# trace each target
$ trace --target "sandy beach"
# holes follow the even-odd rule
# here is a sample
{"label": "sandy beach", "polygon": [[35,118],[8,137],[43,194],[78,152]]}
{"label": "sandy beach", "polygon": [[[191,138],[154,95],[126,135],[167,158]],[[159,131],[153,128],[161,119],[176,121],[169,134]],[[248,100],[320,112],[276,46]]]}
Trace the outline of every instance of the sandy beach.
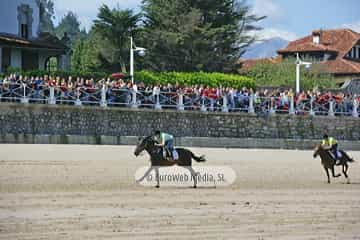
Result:
{"label": "sandy beach", "polygon": [[135,182],[134,174],[138,168],[149,165],[147,154],[136,158],[133,154],[134,146],[39,145],[0,145],[0,239],[131,239],[303,239],[360,239],[360,152],[348,152],[357,162],[350,165],[349,173],[351,184],[347,184],[344,177],[333,179],[331,184],[327,184],[325,173],[321,167],[319,158],[313,159],[311,151],[238,149],[221,149],[191,148],[198,155],[206,154],[207,162],[193,164],[208,166],[227,166],[232,168],[237,176],[235,181],[231,186],[190,188],[190,186],[167,186],[159,189],[149,186],[144,187]]}

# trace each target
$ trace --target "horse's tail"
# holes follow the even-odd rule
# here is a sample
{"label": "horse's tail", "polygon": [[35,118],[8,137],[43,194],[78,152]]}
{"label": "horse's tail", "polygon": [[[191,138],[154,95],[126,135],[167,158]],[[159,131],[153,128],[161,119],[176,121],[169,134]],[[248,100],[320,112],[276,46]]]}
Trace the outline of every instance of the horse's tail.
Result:
{"label": "horse's tail", "polygon": [[198,157],[191,152],[191,157],[197,162],[205,162],[206,160],[204,155],[202,155],[199,157]]}
{"label": "horse's tail", "polygon": [[349,156],[345,151],[341,150],[341,152],[345,157],[347,160],[347,162],[355,162],[355,160],[353,158],[349,157]]}

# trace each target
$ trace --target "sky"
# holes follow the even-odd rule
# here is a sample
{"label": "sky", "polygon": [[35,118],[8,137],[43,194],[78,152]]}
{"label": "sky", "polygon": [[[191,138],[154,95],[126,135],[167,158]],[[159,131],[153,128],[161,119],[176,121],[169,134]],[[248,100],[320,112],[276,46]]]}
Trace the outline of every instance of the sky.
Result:
{"label": "sky", "polygon": [[[251,6],[252,12],[260,16],[266,16],[268,17],[257,24],[263,28],[263,31],[255,33],[261,38],[264,39],[275,37],[280,37],[287,40],[293,40],[310,34],[312,30],[319,29],[350,28],[360,33],[360,0],[246,0],[247,4]],[[55,4],[56,18],[55,23],[61,20],[62,16],[68,11],[74,11],[77,15],[83,27],[89,30],[93,21],[96,17],[99,7],[103,4],[113,7],[117,7],[121,9],[128,8],[138,10],[141,0],[53,0]]]}

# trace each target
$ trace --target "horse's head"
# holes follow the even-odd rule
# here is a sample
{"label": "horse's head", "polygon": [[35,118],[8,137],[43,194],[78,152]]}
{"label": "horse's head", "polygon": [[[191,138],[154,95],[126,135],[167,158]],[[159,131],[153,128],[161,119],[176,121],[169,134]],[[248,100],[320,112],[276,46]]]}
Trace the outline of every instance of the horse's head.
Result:
{"label": "horse's head", "polygon": [[148,150],[148,151],[155,145],[155,141],[153,140],[151,136],[150,136],[143,138],[139,138],[139,142],[136,147],[134,153],[135,156],[139,156],[141,152],[145,151],[143,150]]}
{"label": "horse's head", "polygon": [[319,154],[320,151],[324,149],[323,148],[320,144],[317,144],[314,149],[313,157],[316,158]]}

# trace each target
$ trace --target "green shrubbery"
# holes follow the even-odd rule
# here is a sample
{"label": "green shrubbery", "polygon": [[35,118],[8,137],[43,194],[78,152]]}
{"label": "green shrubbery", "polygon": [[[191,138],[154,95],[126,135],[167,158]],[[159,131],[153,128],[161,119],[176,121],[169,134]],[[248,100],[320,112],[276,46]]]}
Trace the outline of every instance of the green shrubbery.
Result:
{"label": "green shrubbery", "polygon": [[243,87],[254,88],[255,84],[254,80],[248,77],[232,74],[215,73],[195,72],[191,73],[177,72],[160,72],[160,73],[145,71],[140,71],[135,74],[135,78],[137,82],[143,82],[146,84],[157,84],[155,83],[163,84],[172,83],[170,84],[188,85],[186,86],[195,85],[199,85],[201,84],[213,87],[221,86],[228,87],[232,87],[239,88]]}

